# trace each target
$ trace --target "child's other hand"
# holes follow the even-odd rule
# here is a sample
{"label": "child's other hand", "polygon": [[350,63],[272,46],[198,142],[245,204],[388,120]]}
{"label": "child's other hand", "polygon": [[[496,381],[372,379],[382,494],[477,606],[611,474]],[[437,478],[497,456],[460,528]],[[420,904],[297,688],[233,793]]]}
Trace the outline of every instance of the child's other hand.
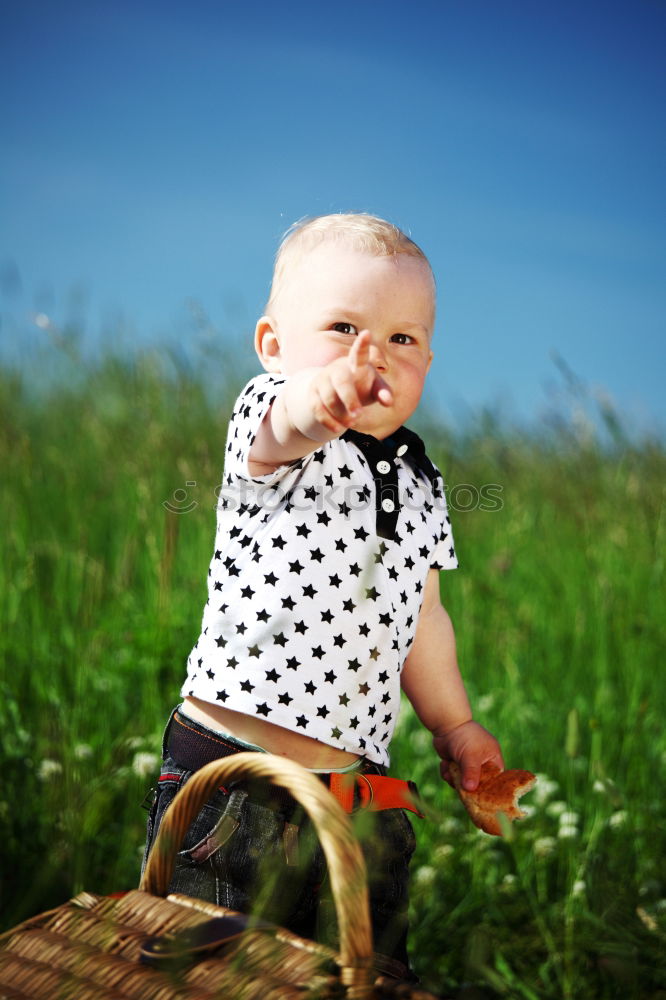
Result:
{"label": "child's other hand", "polygon": [[433,744],[438,754],[442,759],[440,770],[443,779],[453,786],[453,781],[448,765],[452,760],[458,763],[462,772],[462,782],[465,790],[474,791],[478,786],[482,764],[492,761],[504,770],[504,763],[498,741],[482,726],[471,719],[446,733],[434,733]]}
{"label": "child's other hand", "polygon": [[337,435],[355,423],[364,407],[376,402],[389,407],[393,401],[393,396],[390,388],[370,361],[370,333],[366,330],[358,334],[349,353],[331,362],[320,370],[312,380],[311,387],[315,420]]}

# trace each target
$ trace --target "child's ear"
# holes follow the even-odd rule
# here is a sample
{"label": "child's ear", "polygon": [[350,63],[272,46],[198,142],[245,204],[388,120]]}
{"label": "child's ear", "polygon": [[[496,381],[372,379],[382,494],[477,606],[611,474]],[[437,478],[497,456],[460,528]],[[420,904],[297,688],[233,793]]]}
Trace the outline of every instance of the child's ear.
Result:
{"label": "child's ear", "polygon": [[281,373],[281,357],[279,340],[272,317],[268,316],[262,316],[256,326],[254,343],[256,352],[264,369],[269,372]]}

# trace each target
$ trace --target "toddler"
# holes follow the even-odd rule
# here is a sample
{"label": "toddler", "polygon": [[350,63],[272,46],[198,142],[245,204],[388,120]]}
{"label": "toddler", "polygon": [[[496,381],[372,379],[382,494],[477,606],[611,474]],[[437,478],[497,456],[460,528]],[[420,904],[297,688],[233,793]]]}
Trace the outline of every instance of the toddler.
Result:
{"label": "toddler", "polygon": [[[255,348],[265,372],[252,380],[238,398],[229,424],[215,545],[200,636],[188,660],[186,681],[165,733],[163,766],[149,822],[148,850],[166,807],[190,774],[212,759],[247,750],[284,755],[315,771],[332,790],[347,788],[344,806],[375,821],[359,825],[366,860],[378,967],[399,977],[409,977],[406,946],[408,865],[415,839],[404,809],[419,812],[409,784],[387,777],[389,747],[403,690],[432,737],[445,780],[452,760],[461,766],[465,789],[475,789],[483,762],[503,763],[498,742],[474,720],[457,663],[453,626],[440,600],[439,571],[457,566],[441,475],[428,459],[422,441],[403,426],[418,406],[432,357],[436,284],[421,248],[394,226],[371,215],[339,213],[294,225],[279,248],[269,302],[256,327]],[[309,937],[334,939],[324,861],[295,802],[285,793],[243,785],[218,792],[191,827],[170,888],[238,910],[249,910],[265,882],[261,861],[268,858],[275,882],[264,895],[262,915]]]}

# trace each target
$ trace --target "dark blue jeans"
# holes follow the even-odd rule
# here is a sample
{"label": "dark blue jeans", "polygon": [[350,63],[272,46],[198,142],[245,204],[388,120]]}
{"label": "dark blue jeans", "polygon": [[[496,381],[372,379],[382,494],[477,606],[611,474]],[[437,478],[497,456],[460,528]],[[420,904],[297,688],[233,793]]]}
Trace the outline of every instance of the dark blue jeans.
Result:
{"label": "dark blue jeans", "polygon": [[[196,897],[240,912],[253,912],[300,935],[338,947],[337,927],[324,856],[308,817],[292,797],[283,792],[273,799],[268,787],[243,783],[215,793],[192,823],[177,858],[170,891]],[[411,824],[403,810],[391,809],[372,813],[360,811],[351,816],[366,860],[375,951],[405,965],[405,977],[409,976],[407,948],[408,867],[416,843]],[[149,814],[145,858],[150,850],[165,810],[199,764],[188,750],[174,750],[174,712],[165,731],[162,765],[155,798]],[[252,749],[246,743],[215,733],[186,716],[186,726],[176,727],[216,741],[219,757]],[[384,767],[365,760],[360,767],[366,773],[385,774]]]}

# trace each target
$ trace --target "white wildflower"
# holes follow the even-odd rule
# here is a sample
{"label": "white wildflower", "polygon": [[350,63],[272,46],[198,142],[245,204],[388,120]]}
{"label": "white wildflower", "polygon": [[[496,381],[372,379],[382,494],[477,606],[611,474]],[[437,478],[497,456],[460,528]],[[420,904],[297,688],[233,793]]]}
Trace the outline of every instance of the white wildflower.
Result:
{"label": "white wildflower", "polygon": [[622,828],[626,823],[628,815],[626,810],[618,810],[611,815],[608,822],[610,827],[614,829]]}
{"label": "white wildflower", "polygon": [[560,826],[577,826],[580,821],[580,817],[578,813],[574,811],[564,811],[559,816],[559,820]]}
{"label": "white wildflower", "polygon": [[564,824],[559,827],[558,834],[559,839],[573,839],[578,836],[578,827],[574,825],[570,825]]}
{"label": "white wildflower", "polygon": [[40,762],[37,772],[39,779],[45,781],[53,777],[62,773],[62,764],[58,761],[46,758]]}
{"label": "white wildflower", "polygon": [[548,815],[556,818],[568,810],[568,806],[566,802],[559,800],[548,803],[546,808],[546,812]]}
{"label": "white wildflower", "polygon": [[457,818],[452,816],[448,816],[440,823],[440,828],[441,832],[447,835],[454,835],[460,833],[464,828],[464,824]]}
{"label": "white wildflower", "polygon": [[417,885],[428,886],[432,884],[436,876],[436,871],[434,867],[425,865],[417,869],[414,875],[414,880]]}
{"label": "white wildflower", "polygon": [[442,844],[437,847],[434,852],[434,857],[437,862],[447,862],[449,859],[455,852],[453,845],[449,844]]}
{"label": "white wildflower", "polygon": [[553,854],[555,852],[557,845],[556,839],[551,836],[544,836],[535,840],[534,845],[534,853],[540,857],[546,857]]}
{"label": "white wildflower", "polygon": [[139,752],[134,755],[132,763],[132,769],[138,777],[145,778],[153,774],[157,770],[158,764],[158,758],[156,754],[148,752]]}
{"label": "white wildflower", "polygon": [[504,876],[500,884],[501,891],[509,892],[514,891],[516,887],[517,881],[516,875],[507,872]]}
{"label": "white wildflower", "polygon": [[477,707],[480,712],[485,713],[492,710],[495,704],[495,696],[492,692],[479,697],[477,700]]}
{"label": "white wildflower", "polygon": [[79,743],[74,748],[74,759],[81,760],[89,759],[93,755],[93,751],[90,745],[83,743]]}
{"label": "white wildflower", "polygon": [[662,898],[655,903],[654,908],[655,912],[659,914],[666,914],[666,899]]}
{"label": "white wildflower", "polygon": [[533,792],[533,802],[538,806],[544,806],[548,801],[559,789],[559,784],[544,774],[536,774],[537,782]]}
{"label": "white wildflower", "polygon": [[581,896],[585,895],[586,891],[586,884],[584,880],[580,879],[574,881],[572,888],[572,896]]}

